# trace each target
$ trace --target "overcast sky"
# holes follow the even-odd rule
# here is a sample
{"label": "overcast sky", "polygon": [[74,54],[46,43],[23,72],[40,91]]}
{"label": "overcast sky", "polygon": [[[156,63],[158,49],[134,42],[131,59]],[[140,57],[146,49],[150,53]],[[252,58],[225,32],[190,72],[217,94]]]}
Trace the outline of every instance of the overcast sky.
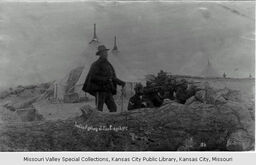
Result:
{"label": "overcast sky", "polygon": [[110,60],[116,68],[118,75],[124,79],[133,79],[141,77],[145,74],[154,73],[162,69],[175,74],[200,75],[207,64],[207,57],[210,58],[212,64],[221,75],[225,72],[232,77],[248,77],[249,73],[254,74],[254,47],[255,43],[254,18],[254,5],[250,3],[214,3],[175,3],[171,2],[145,3],[134,2],[118,3],[75,2],[77,3],[1,3],[0,8],[0,75],[1,79],[0,87],[13,85],[39,83],[63,78],[72,69],[80,65],[89,66],[97,57],[89,49],[88,44],[92,38],[93,24],[97,23],[97,34],[101,42],[112,49],[114,36],[117,35],[118,45],[120,52],[118,57],[111,55]]}

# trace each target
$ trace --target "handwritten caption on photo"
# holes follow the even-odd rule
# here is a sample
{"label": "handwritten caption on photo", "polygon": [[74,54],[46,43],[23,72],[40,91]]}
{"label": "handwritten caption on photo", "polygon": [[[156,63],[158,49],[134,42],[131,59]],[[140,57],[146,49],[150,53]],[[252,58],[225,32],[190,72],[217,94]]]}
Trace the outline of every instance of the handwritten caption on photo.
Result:
{"label": "handwritten caption on photo", "polygon": [[75,122],[75,125],[74,126],[79,129],[87,131],[93,131],[97,132],[106,131],[113,131],[117,132],[122,131],[127,131],[128,129],[128,127],[126,126],[111,126],[113,125],[105,126],[106,125],[98,126],[90,126],[86,124],[86,125],[79,124]]}

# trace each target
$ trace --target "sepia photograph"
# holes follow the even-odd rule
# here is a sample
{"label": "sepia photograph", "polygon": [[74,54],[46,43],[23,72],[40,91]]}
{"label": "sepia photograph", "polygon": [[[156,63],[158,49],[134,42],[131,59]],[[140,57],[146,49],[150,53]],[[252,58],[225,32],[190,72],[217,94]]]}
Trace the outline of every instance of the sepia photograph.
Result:
{"label": "sepia photograph", "polygon": [[196,151],[233,152],[255,151],[255,2],[229,1],[202,2],[176,1],[63,1],[7,1],[0,1],[0,152],[105,151],[165,151],[192,152]]}

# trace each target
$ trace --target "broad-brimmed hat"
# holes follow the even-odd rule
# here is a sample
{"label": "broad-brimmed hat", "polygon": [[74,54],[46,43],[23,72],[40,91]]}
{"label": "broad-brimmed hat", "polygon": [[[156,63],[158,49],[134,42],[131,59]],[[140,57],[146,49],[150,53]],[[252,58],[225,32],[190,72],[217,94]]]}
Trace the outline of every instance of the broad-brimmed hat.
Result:
{"label": "broad-brimmed hat", "polygon": [[108,49],[103,45],[99,45],[98,48],[98,52],[97,50],[96,55],[100,55],[100,53],[104,51],[108,51],[110,49]]}

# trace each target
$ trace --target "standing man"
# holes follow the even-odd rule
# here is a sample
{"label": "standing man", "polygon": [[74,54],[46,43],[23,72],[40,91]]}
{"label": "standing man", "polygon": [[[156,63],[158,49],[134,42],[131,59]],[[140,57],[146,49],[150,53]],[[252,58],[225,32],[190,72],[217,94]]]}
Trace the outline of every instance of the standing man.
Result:
{"label": "standing man", "polygon": [[116,77],[116,75],[115,71],[113,67],[108,60],[108,49],[104,45],[100,45],[96,54],[97,55],[99,56],[99,59],[92,64],[89,71],[82,89],[85,92],[89,93],[95,97],[95,104],[99,111],[103,111],[103,106],[105,102],[106,105],[110,112],[115,112],[117,111],[117,107],[114,100],[113,95],[116,95],[117,91],[117,85],[124,87],[126,83],[122,81]]}

